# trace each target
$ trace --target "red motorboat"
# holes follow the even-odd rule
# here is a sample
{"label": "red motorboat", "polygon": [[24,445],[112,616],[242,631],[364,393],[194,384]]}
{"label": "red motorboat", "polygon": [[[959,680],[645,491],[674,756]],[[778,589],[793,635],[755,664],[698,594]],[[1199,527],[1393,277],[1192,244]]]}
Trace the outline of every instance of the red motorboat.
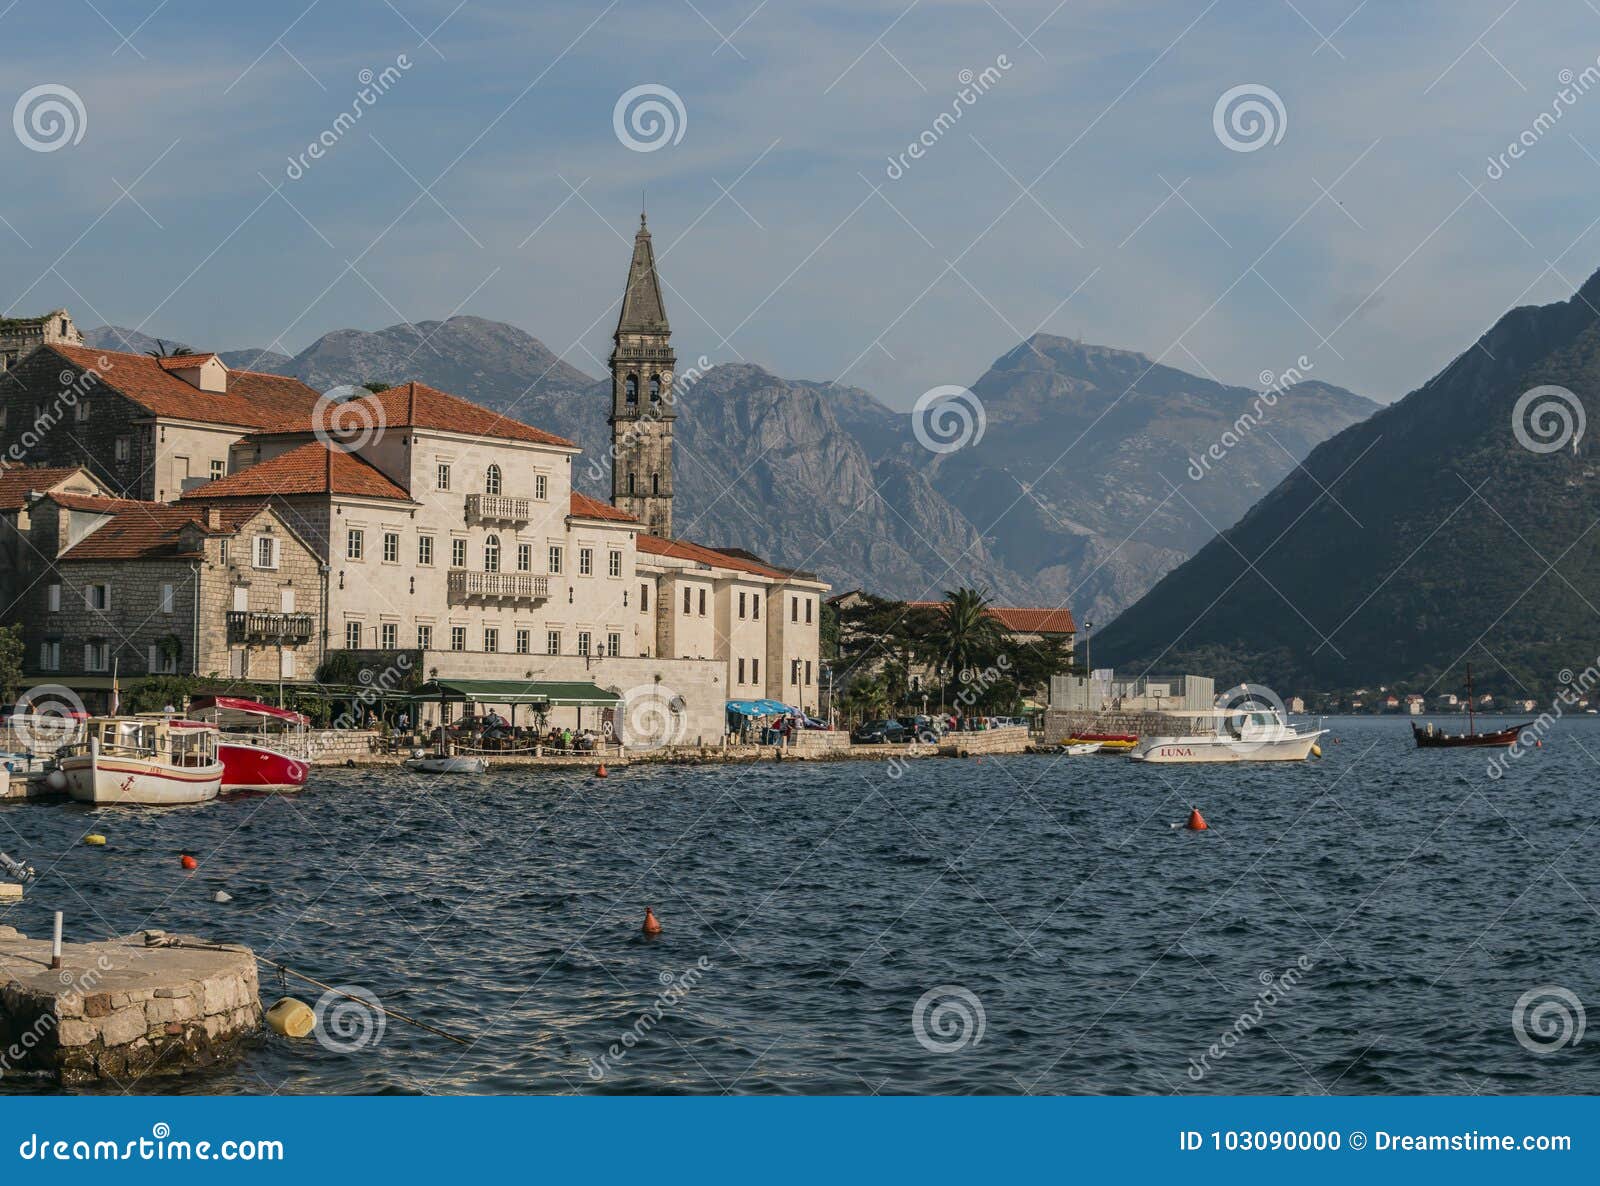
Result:
{"label": "red motorboat", "polygon": [[214,725],[221,730],[215,751],[224,768],[221,783],[221,792],[254,791],[283,792],[303,789],[309,769],[306,759],[293,755],[305,753],[305,731],[308,721],[305,715],[242,698],[221,696],[197,697],[190,705],[191,716]]}

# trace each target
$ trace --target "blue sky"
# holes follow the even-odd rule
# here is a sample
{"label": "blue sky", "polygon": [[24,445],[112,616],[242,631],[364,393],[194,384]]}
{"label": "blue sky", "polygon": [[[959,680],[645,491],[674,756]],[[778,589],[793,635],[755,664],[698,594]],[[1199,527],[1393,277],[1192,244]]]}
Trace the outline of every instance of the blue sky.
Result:
{"label": "blue sky", "polygon": [[[6,312],[28,315],[64,303],[85,326],[108,321],[214,348],[272,345],[292,354],[326,331],[469,313],[516,323],[589,374],[601,371],[642,189],[646,189],[680,359],[749,360],[787,377],[852,382],[903,408],[933,385],[966,383],[1037,329],[1143,351],[1182,368],[1245,384],[1309,358],[1313,375],[1387,402],[1422,383],[1512,304],[1562,300],[1600,264],[1600,93],[1578,94],[1496,180],[1487,164],[1556,104],[1563,69],[1578,75],[1600,55],[1600,11],[1585,0],[1433,3],[1373,0],[920,3],[663,0],[573,4],[438,0],[227,5],[181,0],[0,0],[0,93],[8,110],[33,87],[70,87],[86,112],[81,139],[45,153],[0,134],[0,272]],[[613,129],[617,98],[639,85],[671,88],[686,112],[681,139],[649,152],[631,151]],[[1212,126],[1217,98],[1241,84],[1270,89],[1283,104],[1282,136],[1248,153],[1229,149]],[[410,67],[296,180],[288,163],[356,103],[360,72],[394,65],[404,55]],[[961,74],[998,64],[1010,66],[895,179],[887,165],[957,103]]]}

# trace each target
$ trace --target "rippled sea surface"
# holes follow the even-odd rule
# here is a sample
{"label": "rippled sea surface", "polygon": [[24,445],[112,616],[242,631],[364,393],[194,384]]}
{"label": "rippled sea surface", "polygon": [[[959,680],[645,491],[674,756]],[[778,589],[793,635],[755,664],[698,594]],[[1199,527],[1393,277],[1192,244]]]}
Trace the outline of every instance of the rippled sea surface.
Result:
{"label": "rippled sea surface", "polygon": [[[0,807],[0,846],[41,870],[24,903],[0,909],[0,923],[48,935],[50,910],[65,910],[69,940],[161,927],[234,942],[472,1040],[466,1047],[392,1021],[376,1041],[352,1052],[267,1037],[227,1068],[133,1085],[136,1092],[437,1093],[1399,1093],[1600,1092],[1596,1037],[1536,1053],[1519,1042],[1512,1015],[1525,992],[1553,986],[1600,1004],[1599,720],[1567,721],[1497,781],[1485,776],[1487,753],[1415,751],[1403,720],[1339,719],[1322,761],[1254,766],[1144,766],[1109,757],[628,768],[602,781],[580,773],[528,772],[432,779],[395,772],[321,770],[299,797],[250,797],[163,811],[30,804]],[[1527,1015],[1531,1044],[1557,1046],[1567,1002]],[[1212,825],[1204,834],[1175,828],[1194,804]],[[648,904],[665,927],[654,939],[639,931]],[[320,991],[290,982],[287,991],[314,1004]],[[200,857],[198,872],[180,870],[181,851]],[[106,834],[105,849],[80,844],[86,832]],[[687,987],[659,1007],[668,979]],[[267,1004],[284,990],[264,972]]]}

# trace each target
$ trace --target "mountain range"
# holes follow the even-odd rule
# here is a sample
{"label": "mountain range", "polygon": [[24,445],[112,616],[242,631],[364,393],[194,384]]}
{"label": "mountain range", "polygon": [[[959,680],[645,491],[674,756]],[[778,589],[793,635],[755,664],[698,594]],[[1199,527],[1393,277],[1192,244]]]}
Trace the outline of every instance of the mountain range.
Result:
{"label": "mountain range", "polygon": [[1348,691],[1385,681],[1425,692],[1458,692],[1470,661],[1479,689],[1542,698],[1597,661],[1600,650],[1600,460],[1584,427],[1600,408],[1600,276],[1599,272],[1565,303],[1513,309],[1427,383],[1401,400],[1325,441],[1234,525],[1165,577],[1094,640],[1095,655],[1126,669],[1214,672],[1220,681],[1248,679],[1288,692]]}
{"label": "mountain range", "polygon": [[[1326,437],[1371,414],[1378,405],[1331,385],[1304,379],[1286,390],[1261,427],[1228,452],[1225,479],[1192,484],[1185,471],[1258,400],[1259,393],[1165,367],[1140,354],[1038,333],[995,362],[969,389],[982,409],[983,432],[952,452],[934,452],[919,441],[911,415],[895,412],[861,388],[780,378],[753,364],[722,364],[705,371],[678,402],[675,527],[678,534],[714,545],[746,547],[778,562],[816,571],[840,590],[858,587],[892,597],[931,599],[960,584],[982,587],[1001,603],[1068,606],[1081,618],[1108,620],[1238,517]],[[262,348],[218,352],[230,367],[293,375],[322,391],[342,384],[420,380],[574,440],[586,450],[573,469],[578,487],[606,497],[609,385],[565,363],[534,337],[509,324],[457,315],[369,332],[343,328],[326,334],[293,357]],[[110,325],[84,333],[90,346],[142,352],[157,346],[149,336]]]}

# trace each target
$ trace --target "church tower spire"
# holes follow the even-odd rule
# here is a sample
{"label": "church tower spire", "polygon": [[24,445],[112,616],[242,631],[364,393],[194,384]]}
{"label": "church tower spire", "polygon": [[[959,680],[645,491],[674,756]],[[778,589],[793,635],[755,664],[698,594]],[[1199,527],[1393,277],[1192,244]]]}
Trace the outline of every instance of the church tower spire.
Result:
{"label": "church tower spire", "polygon": [[609,364],[613,380],[613,402],[609,421],[613,430],[613,505],[641,520],[652,534],[670,538],[672,529],[672,432],[676,413],[673,387],[675,355],[669,343],[671,332],[662,298],[646,216],[642,211]]}

